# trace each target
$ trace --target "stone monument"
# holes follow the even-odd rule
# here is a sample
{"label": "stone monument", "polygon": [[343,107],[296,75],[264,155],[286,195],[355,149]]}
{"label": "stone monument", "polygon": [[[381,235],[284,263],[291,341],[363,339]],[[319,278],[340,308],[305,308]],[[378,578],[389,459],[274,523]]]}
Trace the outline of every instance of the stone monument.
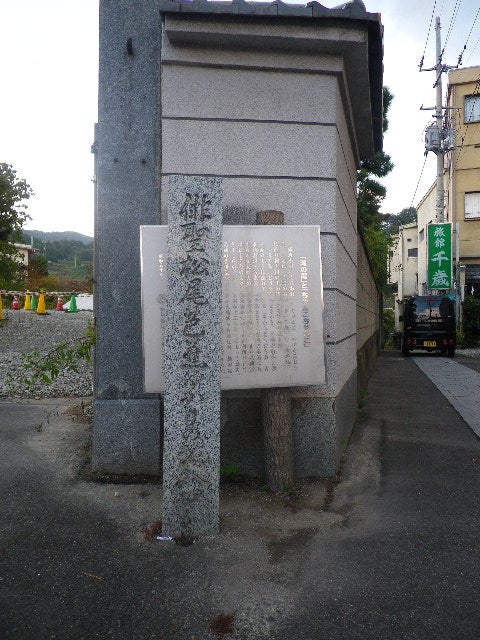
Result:
{"label": "stone monument", "polygon": [[220,428],[221,298],[221,178],[171,176],[168,182],[169,200],[168,253],[166,268],[168,292],[167,297],[165,360],[163,496],[163,534],[173,536],[189,536],[214,533],[218,530],[219,506]]}

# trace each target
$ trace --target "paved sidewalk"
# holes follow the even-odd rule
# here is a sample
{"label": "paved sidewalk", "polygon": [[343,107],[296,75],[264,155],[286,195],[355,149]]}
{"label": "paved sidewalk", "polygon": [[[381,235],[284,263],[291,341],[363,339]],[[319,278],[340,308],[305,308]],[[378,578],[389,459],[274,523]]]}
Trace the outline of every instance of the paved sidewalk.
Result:
{"label": "paved sidewalk", "polygon": [[416,365],[423,371],[476,434],[480,438],[480,373],[450,358],[440,357],[433,357],[429,354],[412,358]]}

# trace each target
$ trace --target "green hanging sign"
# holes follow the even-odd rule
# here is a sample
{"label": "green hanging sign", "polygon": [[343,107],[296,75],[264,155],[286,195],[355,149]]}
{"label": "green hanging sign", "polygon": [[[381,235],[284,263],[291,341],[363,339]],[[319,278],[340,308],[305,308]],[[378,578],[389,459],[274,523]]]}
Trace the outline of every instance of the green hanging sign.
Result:
{"label": "green hanging sign", "polygon": [[453,288],[452,275],[452,223],[428,224],[428,289],[436,289],[447,290]]}

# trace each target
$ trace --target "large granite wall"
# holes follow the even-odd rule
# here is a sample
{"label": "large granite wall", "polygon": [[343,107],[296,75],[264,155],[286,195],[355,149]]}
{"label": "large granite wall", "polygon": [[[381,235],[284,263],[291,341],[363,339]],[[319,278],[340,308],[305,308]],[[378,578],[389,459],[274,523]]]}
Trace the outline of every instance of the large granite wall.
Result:
{"label": "large granite wall", "polygon": [[366,246],[362,233],[359,232],[357,253],[358,257],[357,282],[357,307],[356,311],[357,337],[357,391],[359,396],[365,388],[379,352],[381,335],[382,309],[382,298],[373,275],[371,264],[368,257]]}
{"label": "large granite wall", "polygon": [[[283,50],[269,51],[267,29],[264,34],[264,50],[244,51],[194,46],[196,29],[216,34],[222,29],[227,42],[237,34],[235,19],[221,22],[203,19],[199,25],[189,23],[187,34],[183,17],[166,15],[162,43],[162,164],[163,186],[169,174],[180,173],[223,176],[224,223],[254,224],[256,211],[271,209],[284,211],[286,224],[319,224],[321,228],[325,315],[324,321],[327,380],[323,386],[294,389],[292,401],[297,475],[329,475],[335,472],[338,460],[337,445],[351,427],[356,404],[356,279],[357,247],[356,210],[356,171],[344,69],[342,56],[299,55],[290,49],[287,38]],[[245,472],[263,474],[261,424],[257,392],[252,399],[243,392],[224,393],[222,429],[222,463],[234,462]],[[162,222],[166,223],[166,189],[162,189]]]}

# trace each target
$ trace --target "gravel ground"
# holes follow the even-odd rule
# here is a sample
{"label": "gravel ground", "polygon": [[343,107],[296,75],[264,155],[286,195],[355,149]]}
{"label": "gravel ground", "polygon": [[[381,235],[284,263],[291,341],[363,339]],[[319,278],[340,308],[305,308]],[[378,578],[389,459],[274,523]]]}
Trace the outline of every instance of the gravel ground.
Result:
{"label": "gravel ground", "polygon": [[467,348],[463,349],[461,348],[457,348],[456,353],[458,356],[463,357],[472,358],[476,358],[480,357],[480,349],[478,348]]}
{"label": "gravel ground", "polygon": [[43,397],[83,397],[92,395],[93,366],[81,361],[78,366],[79,372],[62,372],[54,382],[48,385],[43,383],[36,389],[30,389],[20,380],[25,371],[21,358],[22,355],[38,352],[40,356],[48,354],[58,343],[75,340],[85,335],[88,322],[94,316],[89,310],[71,314],[53,311],[44,316],[25,311],[3,310],[3,320],[0,324],[0,397],[22,398]]}
{"label": "gravel ground", "polygon": [[[79,364],[79,372],[62,372],[51,385],[43,384],[36,389],[29,389],[20,379],[25,372],[21,359],[22,355],[37,352],[42,356],[46,354],[61,342],[74,340],[85,335],[87,325],[94,313],[85,310],[72,314],[53,311],[44,317],[31,312],[7,310],[3,309],[3,320],[0,324],[0,397],[25,398],[85,397],[92,395],[93,367],[82,361]],[[480,358],[480,349],[457,349],[458,358]]]}

